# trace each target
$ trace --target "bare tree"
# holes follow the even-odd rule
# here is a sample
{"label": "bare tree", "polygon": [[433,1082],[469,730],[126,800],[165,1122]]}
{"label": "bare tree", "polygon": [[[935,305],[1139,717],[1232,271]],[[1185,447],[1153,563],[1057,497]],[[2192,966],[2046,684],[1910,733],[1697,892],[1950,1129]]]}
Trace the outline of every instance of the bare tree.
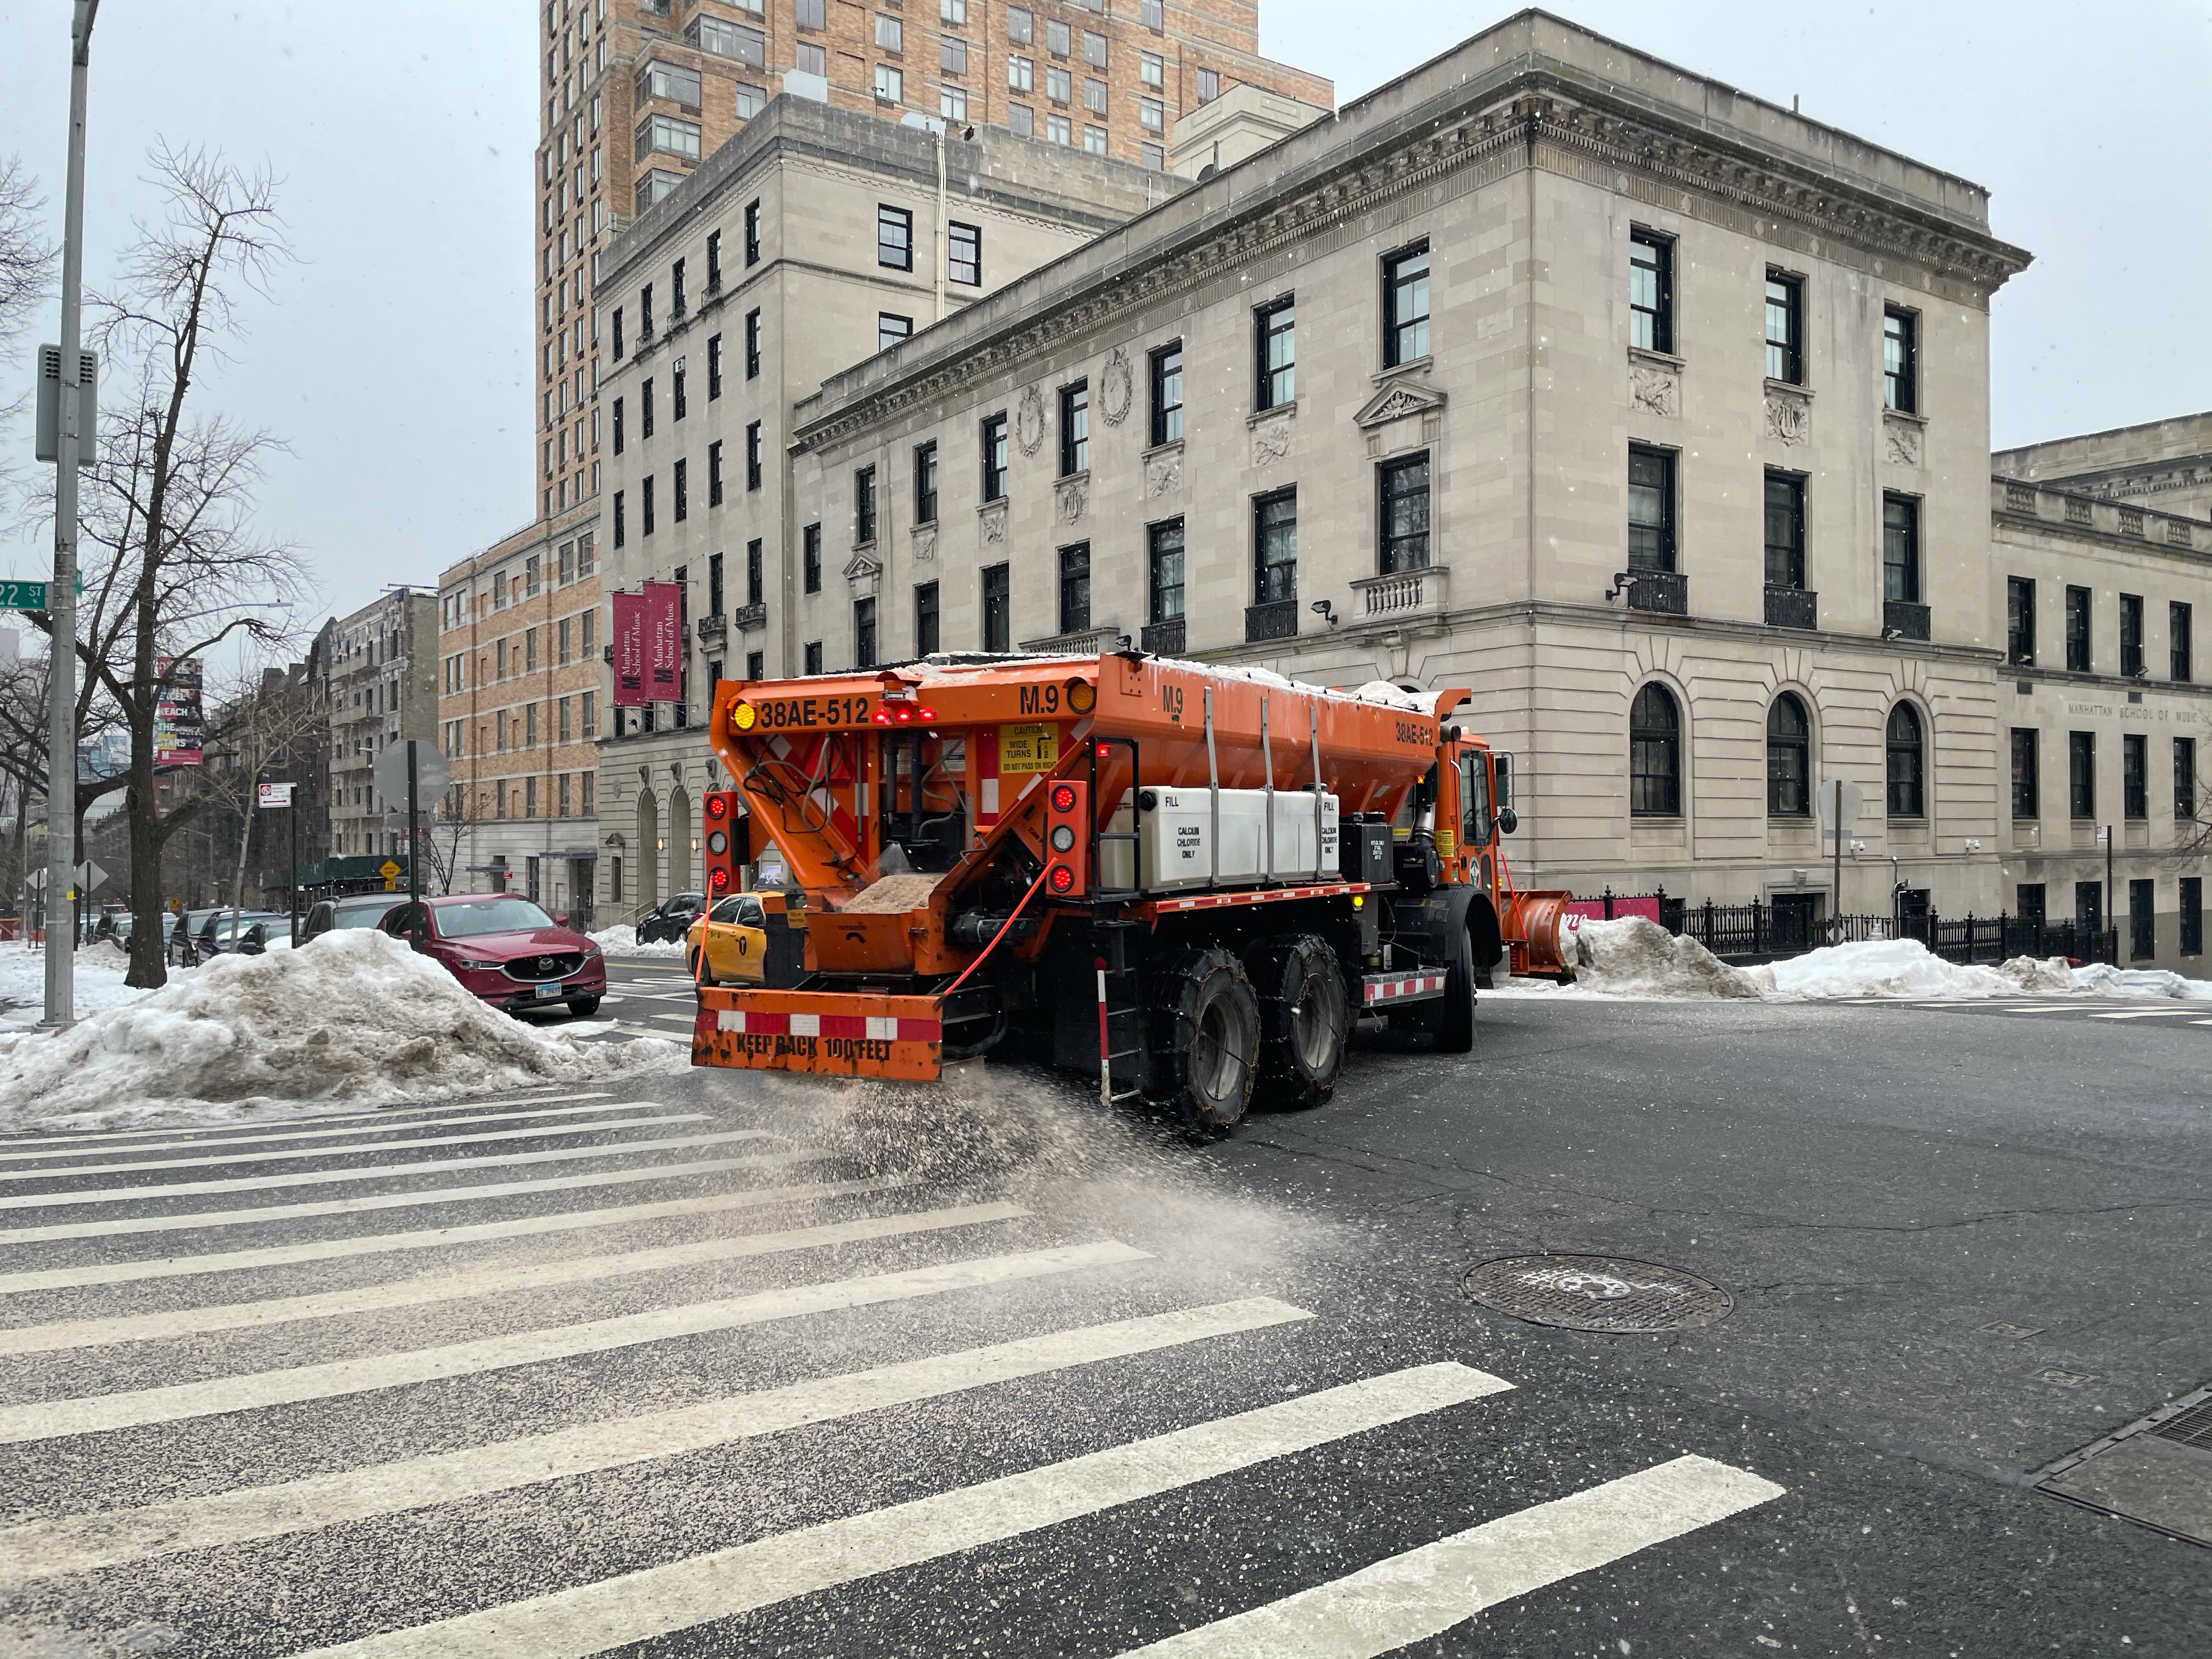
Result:
{"label": "bare tree", "polygon": [[[15,351],[51,289],[58,250],[45,240],[39,225],[45,204],[34,179],[23,167],[18,156],[0,157],[0,369],[14,364]],[[0,529],[10,528],[33,495],[22,489],[12,462],[20,447],[11,442],[0,446]],[[30,394],[24,392],[0,406],[0,433],[11,430]]]}
{"label": "bare tree", "polygon": [[163,811],[156,787],[157,708],[176,678],[175,663],[202,659],[228,643],[281,641],[305,585],[296,550],[260,534],[252,514],[266,458],[280,446],[270,434],[189,405],[198,375],[241,337],[240,307],[287,258],[268,175],[244,173],[204,151],[160,148],[151,156],[155,179],[167,203],[159,221],[141,223],[114,294],[94,296],[94,336],[108,366],[101,461],[90,483],[83,524],[86,579],[79,647],[88,674],[98,678],[131,736],[127,789],[133,922],[129,983],[145,988],[165,983],[159,920],[162,846],[206,798],[196,788]]}

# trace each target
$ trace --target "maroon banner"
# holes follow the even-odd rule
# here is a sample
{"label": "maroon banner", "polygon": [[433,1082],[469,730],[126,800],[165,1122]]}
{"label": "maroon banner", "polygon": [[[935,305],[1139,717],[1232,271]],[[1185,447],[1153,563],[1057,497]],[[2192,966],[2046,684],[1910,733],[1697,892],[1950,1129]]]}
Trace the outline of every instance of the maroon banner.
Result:
{"label": "maroon banner", "polygon": [[648,581],[643,585],[642,603],[645,630],[645,675],[649,699],[655,702],[674,702],[678,698],[683,644],[682,629],[683,587],[677,583]]}
{"label": "maroon banner", "polygon": [[645,658],[646,637],[646,596],[617,591],[611,596],[614,682],[613,703],[617,706],[643,706],[651,700],[647,690]]}

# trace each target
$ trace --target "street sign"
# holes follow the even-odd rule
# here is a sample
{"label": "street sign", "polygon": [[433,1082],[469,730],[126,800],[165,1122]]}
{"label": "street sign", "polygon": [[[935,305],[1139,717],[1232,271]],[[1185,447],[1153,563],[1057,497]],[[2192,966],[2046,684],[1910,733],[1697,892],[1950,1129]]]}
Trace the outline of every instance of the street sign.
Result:
{"label": "street sign", "polygon": [[393,742],[378,757],[374,773],[374,785],[387,804],[404,811],[407,804],[408,788],[407,752],[411,744],[416,753],[416,782],[418,799],[426,807],[444,792],[450,780],[451,768],[447,757],[429,740],[406,738]]}
{"label": "street sign", "polygon": [[264,782],[258,785],[258,805],[264,810],[291,807],[295,783],[288,782]]}
{"label": "street sign", "polygon": [[2111,840],[2111,830],[2109,825],[2100,825],[2095,831],[2095,844],[2100,847],[2109,846]]}
{"label": "street sign", "polygon": [[1816,795],[1816,812],[1823,833],[1834,835],[1849,829],[1856,821],[1862,808],[1862,793],[1856,785],[1843,780],[1830,780],[1820,786]]}
{"label": "street sign", "polygon": [[94,862],[88,860],[76,867],[74,872],[82,888],[86,890],[94,890],[105,884],[107,878],[107,872]]}
{"label": "street sign", "polygon": [[398,877],[402,873],[402,868],[396,861],[388,859],[380,866],[379,872],[384,879],[385,890],[388,891],[396,890]]}

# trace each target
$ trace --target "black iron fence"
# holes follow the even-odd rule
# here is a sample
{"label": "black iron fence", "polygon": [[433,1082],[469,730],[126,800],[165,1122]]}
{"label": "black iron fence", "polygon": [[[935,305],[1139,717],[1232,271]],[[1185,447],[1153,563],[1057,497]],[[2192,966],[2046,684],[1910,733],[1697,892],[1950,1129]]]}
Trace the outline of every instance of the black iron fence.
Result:
{"label": "black iron fence", "polygon": [[1608,888],[1601,896],[1580,902],[1604,919],[1648,914],[1656,904],[1661,926],[1694,939],[1723,960],[1764,961],[1798,955],[1827,945],[1905,938],[1917,939],[1937,957],[1954,963],[1996,964],[2019,956],[2069,957],[2081,962],[2119,963],[2118,930],[2077,921],[2053,922],[2000,912],[1996,916],[1944,917],[1934,911],[1905,915],[1848,915],[1838,917],[1818,915],[1801,899],[1741,905],[1692,904],[1658,890],[1650,895],[1615,895]]}

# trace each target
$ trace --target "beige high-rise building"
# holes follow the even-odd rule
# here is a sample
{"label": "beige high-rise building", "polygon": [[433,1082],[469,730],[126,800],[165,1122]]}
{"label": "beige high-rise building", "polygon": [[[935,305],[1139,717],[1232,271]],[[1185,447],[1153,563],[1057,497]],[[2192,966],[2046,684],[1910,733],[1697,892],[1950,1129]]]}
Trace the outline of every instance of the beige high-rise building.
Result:
{"label": "beige high-rise building", "polygon": [[[330,631],[327,704],[331,728],[329,850],[333,858],[405,854],[406,838],[404,801],[387,801],[373,785],[374,767],[384,750],[401,737],[428,741],[434,736],[439,707],[436,659],[440,642],[438,601],[430,592],[402,586],[334,623]],[[434,804],[425,799],[417,804],[426,817]]]}

